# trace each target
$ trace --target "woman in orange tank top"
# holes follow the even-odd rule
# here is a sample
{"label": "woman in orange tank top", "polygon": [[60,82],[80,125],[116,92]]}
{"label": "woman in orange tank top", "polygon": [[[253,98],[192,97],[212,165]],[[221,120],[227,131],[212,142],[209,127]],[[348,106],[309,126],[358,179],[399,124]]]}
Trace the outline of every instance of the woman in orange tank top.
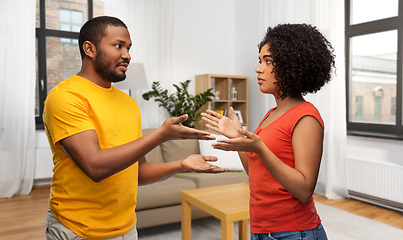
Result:
{"label": "woman in orange tank top", "polygon": [[262,93],[274,95],[277,106],[269,110],[253,133],[244,130],[233,109],[229,110],[232,120],[227,117],[210,110],[202,114],[209,128],[228,137],[213,144],[213,148],[229,151],[238,151],[242,163],[249,176],[250,198],[250,213],[251,239],[302,239],[306,240],[317,239],[328,239],[316,209],[312,197],[317,181],[323,148],[324,124],[319,112],[311,103],[305,101],[303,96],[309,93],[315,93],[326,83],[330,81],[335,64],[334,50],[330,43],[315,27],[305,24],[282,24],[273,28],[269,27],[264,38],[259,45],[259,65],[256,70],[257,75],[257,82]]}

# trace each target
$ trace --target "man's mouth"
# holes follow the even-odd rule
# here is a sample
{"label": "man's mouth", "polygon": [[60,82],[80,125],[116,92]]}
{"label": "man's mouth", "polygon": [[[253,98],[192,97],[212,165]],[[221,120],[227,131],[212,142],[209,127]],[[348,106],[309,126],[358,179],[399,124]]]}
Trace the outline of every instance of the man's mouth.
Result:
{"label": "man's mouth", "polygon": [[130,63],[124,62],[120,63],[117,65],[118,68],[125,72],[127,71],[127,68],[129,64]]}

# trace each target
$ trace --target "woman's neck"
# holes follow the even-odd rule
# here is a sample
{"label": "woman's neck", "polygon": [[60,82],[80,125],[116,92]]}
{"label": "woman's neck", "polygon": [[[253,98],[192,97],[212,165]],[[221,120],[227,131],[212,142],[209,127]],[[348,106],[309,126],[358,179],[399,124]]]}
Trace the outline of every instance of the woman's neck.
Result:
{"label": "woman's neck", "polygon": [[276,99],[277,108],[276,110],[280,112],[287,111],[292,108],[303,102],[305,102],[305,99],[301,96],[300,96],[296,98],[287,97],[284,99]]}

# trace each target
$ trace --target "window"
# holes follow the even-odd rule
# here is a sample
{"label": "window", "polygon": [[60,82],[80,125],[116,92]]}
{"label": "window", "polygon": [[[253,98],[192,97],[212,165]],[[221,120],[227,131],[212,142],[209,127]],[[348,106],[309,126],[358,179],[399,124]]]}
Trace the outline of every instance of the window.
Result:
{"label": "window", "polygon": [[396,117],[396,97],[392,97],[391,100],[391,117],[394,118]]}
{"label": "window", "polygon": [[[60,30],[71,32],[79,32],[80,28],[83,23],[83,14],[81,11],[77,11],[68,9],[60,9],[60,15],[59,13],[60,19]],[[78,45],[78,39],[61,38],[61,43]]]}
{"label": "window", "polygon": [[374,118],[381,118],[381,97],[377,96],[374,100],[375,100],[374,113]]}
{"label": "window", "polygon": [[94,16],[99,16],[104,14],[104,4],[103,0],[37,0],[36,35],[36,59],[37,63],[36,86],[36,104],[35,108],[36,124],[36,129],[43,129],[42,115],[45,99],[50,90],[61,81],[79,72],[81,65],[81,59],[78,46],[78,39],[79,31],[83,23]]}
{"label": "window", "polygon": [[363,97],[361,96],[356,96],[356,103],[355,108],[356,106],[355,113],[355,117],[358,118],[362,118],[363,116]]}
{"label": "window", "polygon": [[403,0],[383,0],[381,9],[377,0],[345,0],[346,24],[346,62],[347,118],[347,134],[352,135],[397,139],[403,140],[402,113],[402,71],[403,37]]}

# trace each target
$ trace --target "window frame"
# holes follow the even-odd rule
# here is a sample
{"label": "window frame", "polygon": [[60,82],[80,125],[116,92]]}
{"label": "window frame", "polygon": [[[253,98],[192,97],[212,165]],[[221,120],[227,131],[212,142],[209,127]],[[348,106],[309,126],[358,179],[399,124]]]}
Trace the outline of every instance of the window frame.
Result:
{"label": "window frame", "polygon": [[[39,0],[39,27],[36,28],[37,54],[38,74],[37,72],[38,99],[39,115],[35,117],[36,129],[39,130],[44,130],[42,115],[44,107],[44,102],[46,98],[47,94],[47,70],[46,47],[46,37],[56,37],[63,38],[78,39],[79,33],[61,30],[51,29],[46,29],[46,11],[45,0]],[[93,19],[93,0],[87,0],[88,19]]]}
{"label": "window frame", "polygon": [[[346,111],[347,135],[386,139],[403,140],[402,107],[403,109],[402,98],[402,67],[403,45],[403,0],[398,0],[398,16],[356,24],[350,24],[351,8],[351,0],[345,0],[345,45],[346,67]],[[350,99],[351,81],[351,64],[350,43],[351,38],[353,37],[375,33],[389,31],[392,30],[397,30],[398,39],[397,54],[396,91],[396,120],[395,124],[366,123],[360,122],[352,122],[350,119],[353,114],[352,109],[350,109],[351,101],[355,101],[355,99]]]}

